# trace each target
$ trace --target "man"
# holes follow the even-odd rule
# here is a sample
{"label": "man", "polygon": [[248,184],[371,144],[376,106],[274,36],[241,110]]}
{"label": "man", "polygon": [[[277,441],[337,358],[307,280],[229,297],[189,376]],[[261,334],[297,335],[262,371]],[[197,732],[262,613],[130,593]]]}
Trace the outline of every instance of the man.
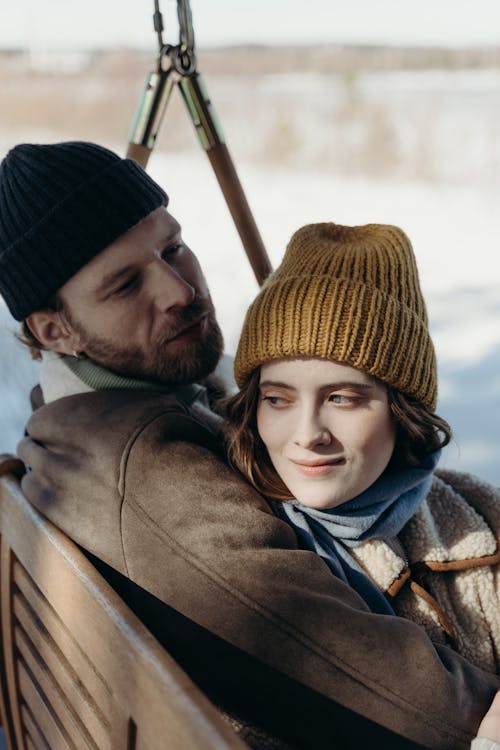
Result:
{"label": "man", "polygon": [[499,685],[498,678],[476,669],[446,647],[434,648],[420,627],[403,619],[371,614],[361,597],[332,575],[320,557],[301,549],[293,530],[274,515],[265,501],[224,465],[219,419],[209,407],[210,377],[222,352],[222,340],[204,278],[194,255],[183,242],[178,224],[166,210],[167,195],[135,164],[93,144],[69,143],[47,146],[21,145],[10,151],[0,167],[0,289],[14,317],[21,321],[32,345],[45,350],[41,381],[45,405],[33,415],[19,453],[30,469],[22,483],[30,502],[80,544],[135,610],[212,699],[231,714],[243,714],[299,747],[358,747],[369,738],[373,747],[466,748]]}

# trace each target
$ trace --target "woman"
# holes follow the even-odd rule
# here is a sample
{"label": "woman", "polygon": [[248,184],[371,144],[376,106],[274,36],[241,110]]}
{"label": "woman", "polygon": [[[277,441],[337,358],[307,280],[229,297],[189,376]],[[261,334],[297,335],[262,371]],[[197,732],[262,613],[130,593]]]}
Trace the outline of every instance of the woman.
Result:
{"label": "woman", "polygon": [[448,643],[477,666],[500,673],[500,570],[500,492],[475,478],[454,472],[435,472],[441,449],[452,437],[448,424],[435,413],[437,394],[437,367],[413,251],[406,235],[397,227],[381,225],[346,227],[331,223],[305,226],[293,235],[279,269],[270,277],[248,311],[235,360],[235,378],[241,390],[229,403],[229,451],[232,462],[258,490],[274,501],[277,513],[294,526],[304,547],[320,553],[334,573],[353,586],[375,612],[402,615],[421,624],[435,642]]}

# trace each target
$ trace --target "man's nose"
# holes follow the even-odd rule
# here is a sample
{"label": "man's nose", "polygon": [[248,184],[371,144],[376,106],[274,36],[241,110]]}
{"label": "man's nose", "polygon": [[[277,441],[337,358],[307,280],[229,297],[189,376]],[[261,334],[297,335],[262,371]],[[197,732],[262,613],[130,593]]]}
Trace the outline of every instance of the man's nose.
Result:
{"label": "man's nose", "polygon": [[333,440],[333,436],[329,428],[321,418],[320,414],[317,410],[310,408],[303,408],[296,426],[294,438],[294,442],[301,447],[308,449],[324,446],[331,444]]}
{"label": "man's nose", "polygon": [[166,311],[173,307],[184,307],[192,303],[196,295],[196,289],[188,282],[173,268],[163,260],[159,260],[155,265],[152,274],[151,287],[155,303],[161,311]]}

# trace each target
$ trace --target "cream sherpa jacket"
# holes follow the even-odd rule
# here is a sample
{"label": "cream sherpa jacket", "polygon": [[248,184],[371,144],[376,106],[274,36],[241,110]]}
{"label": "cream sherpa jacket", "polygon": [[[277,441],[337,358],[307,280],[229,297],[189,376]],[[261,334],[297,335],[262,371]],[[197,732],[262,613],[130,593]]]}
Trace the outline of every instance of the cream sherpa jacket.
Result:
{"label": "cream sherpa jacket", "polygon": [[372,579],[387,595],[397,614],[420,623],[435,643],[447,643],[476,665],[491,672],[500,673],[500,491],[472,476],[450,471],[437,471],[431,490],[417,512],[404,528],[396,540],[370,540],[351,552]]}

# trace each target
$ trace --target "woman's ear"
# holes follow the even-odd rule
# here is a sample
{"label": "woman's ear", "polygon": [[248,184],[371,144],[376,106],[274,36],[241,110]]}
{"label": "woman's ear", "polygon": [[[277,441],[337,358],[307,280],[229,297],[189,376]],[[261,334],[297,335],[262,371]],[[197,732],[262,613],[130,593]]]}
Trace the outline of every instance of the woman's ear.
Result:
{"label": "woman's ear", "polygon": [[29,315],[26,319],[26,323],[32,333],[43,346],[46,349],[60,353],[70,355],[79,348],[79,337],[71,328],[63,318],[59,312],[48,310],[39,310]]}

